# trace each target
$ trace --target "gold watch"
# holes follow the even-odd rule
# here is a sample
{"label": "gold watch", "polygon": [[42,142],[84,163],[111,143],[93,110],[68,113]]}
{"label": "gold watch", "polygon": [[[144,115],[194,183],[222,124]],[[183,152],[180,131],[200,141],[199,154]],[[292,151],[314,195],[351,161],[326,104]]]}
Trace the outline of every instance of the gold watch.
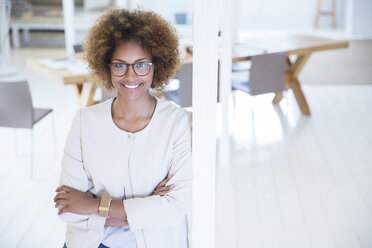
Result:
{"label": "gold watch", "polygon": [[110,195],[108,193],[104,193],[101,198],[101,199],[98,211],[100,216],[107,218],[108,218],[109,209],[111,201],[112,200]]}

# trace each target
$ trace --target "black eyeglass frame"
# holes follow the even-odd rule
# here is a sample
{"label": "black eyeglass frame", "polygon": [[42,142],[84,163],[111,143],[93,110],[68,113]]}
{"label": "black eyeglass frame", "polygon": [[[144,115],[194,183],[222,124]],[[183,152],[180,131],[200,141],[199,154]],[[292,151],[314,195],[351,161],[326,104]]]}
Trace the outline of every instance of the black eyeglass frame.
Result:
{"label": "black eyeglass frame", "polygon": [[[129,67],[132,67],[132,69],[137,76],[147,76],[149,74],[154,63],[152,62],[139,62],[131,64],[123,63],[114,63],[110,62],[112,63],[108,63],[108,67],[109,66],[111,70],[110,72],[112,73],[112,69],[113,65],[122,64],[126,65],[127,67],[127,68],[123,75],[117,76],[119,75],[112,74],[115,76],[120,77],[124,77],[128,71]],[[138,72],[133,68],[135,68],[134,66],[138,64],[143,64],[141,63],[145,63],[150,65],[150,67],[149,71],[145,74],[141,75],[143,74],[138,74]]]}

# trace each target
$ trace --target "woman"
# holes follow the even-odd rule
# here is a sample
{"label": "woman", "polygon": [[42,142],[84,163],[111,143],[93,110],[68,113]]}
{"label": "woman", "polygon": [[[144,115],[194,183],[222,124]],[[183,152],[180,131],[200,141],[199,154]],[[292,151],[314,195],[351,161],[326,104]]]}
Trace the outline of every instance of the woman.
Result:
{"label": "woman", "polygon": [[186,215],[191,204],[192,180],[191,151],[191,117],[190,113],[169,102],[156,98],[150,94],[150,90],[162,90],[179,67],[178,39],[173,28],[157,14],[151,12],[119,10],[115,9],[102,16],[88,34],[84,48],[85,56],[93,75],[102,86],[117,91],[117,97],[97,105],[81,109],[75,116],[66,143],[62,164],[60,183],[54,200],[61,219],[67,223],[66,240],[65,247],[71,248],[94,247],[110,247],[167,248],[188,247],[188,225]]}

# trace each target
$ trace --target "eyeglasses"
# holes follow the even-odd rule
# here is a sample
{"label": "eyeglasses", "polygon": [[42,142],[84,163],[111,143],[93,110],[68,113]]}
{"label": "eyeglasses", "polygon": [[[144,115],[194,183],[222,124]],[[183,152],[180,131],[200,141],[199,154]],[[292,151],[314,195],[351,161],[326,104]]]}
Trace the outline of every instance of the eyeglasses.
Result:
{"label": "eyeglasses", "polygon": [[121,63],[109,63],[109,66],[113,75],[119,77],[123,77],[127,72],[130,65],[137,76],[146,76],[150,71],[153,64],[152,62],[140,62],[138,63],[131,64]]}

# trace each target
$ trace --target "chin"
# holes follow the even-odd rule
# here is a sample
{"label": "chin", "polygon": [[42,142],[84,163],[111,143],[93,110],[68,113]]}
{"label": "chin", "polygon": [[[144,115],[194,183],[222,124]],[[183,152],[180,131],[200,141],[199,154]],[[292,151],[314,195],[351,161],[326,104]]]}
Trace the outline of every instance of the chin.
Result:
{"label": "chin", "polygon": [[118,90],[118,96],[122,97],[122,98],[127,100],[134,101],[144,99],[149,95],[149,91],[143,91],[133,92],[129,92],[121,90]]}

